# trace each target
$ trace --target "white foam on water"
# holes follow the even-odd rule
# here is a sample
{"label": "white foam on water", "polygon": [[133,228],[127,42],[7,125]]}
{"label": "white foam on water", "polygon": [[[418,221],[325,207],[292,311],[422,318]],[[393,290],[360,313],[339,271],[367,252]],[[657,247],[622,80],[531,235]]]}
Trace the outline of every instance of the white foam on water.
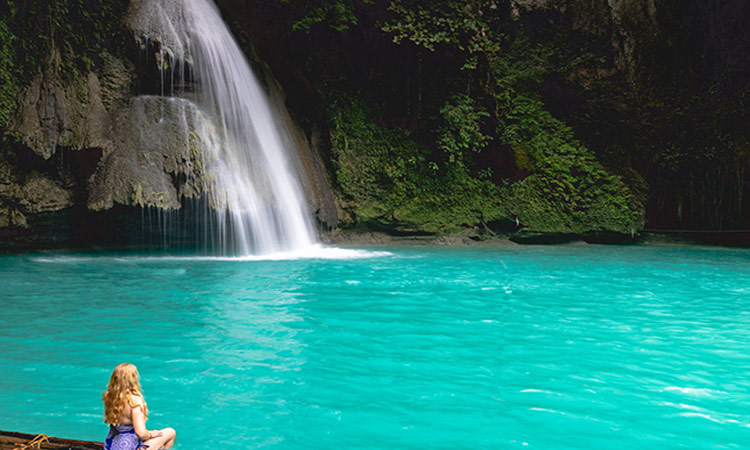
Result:
{"label": "white foam on water", "polygon": [[532,411],[545,412],[555,414],[564,415],[568,415],[568,413],[566,412],[547,408],[535,407],[530,407],[529,410]]}
{"label": "white foam on water", "polygon": [[670,386],[663,389],[663,391],[672,392],[679,392],[688,395],[696,397],[710,397],[721,392],[705,388],[691,388],[672,386]]}
{"label": "white foam on water", "polygon": [[[330,260],[349,260],[388,257],[394,255],[388,251],[375,251],[360,249],[349,249],[334,247],[328,247],[320,244],[316,244],[301,250],[274,253],[261,255],[234,256],[204,256],[182,255],[146,256],[75,256],[31,257],[30,260],[35,262],[60,264],[83,263],[97,261],[110,261],[123,263],[144,262],[175,261],[215,261],[238,262],[274,261],[317,259]],[[183,268],[178,274],[185,274]]]}
{"label": "white foam on water", "polygon": [[657,403],[664,406],[676,407],[675,408],[688,410],[695,411],[705,411],[705,409],[697,406],[680,403],[666,402],[662,402],[664,403]]}
{"label": "white foam on water", "polygon": [[533,389],[524,389],[519,392],[524,393],[536,393],[555,396],[562,396],[562,394],[555,392],[547,390]]}
{"label": "white foam on water", "polygon": [[215,256],[190,256],[162,257],[158,259],[196,260],[217,261],[234,261],[238,262],[249,261],[271,261],[294,260],[311,259],[344,260],[357,259],[376,258],[388,256],[392,256],[392,253],[385,251],[371,251],[359,249],[348,249],[333,247],[328,247],[317,244],[300,250],[271,253],[259,255],[251,255],[231,257]]}
{"label": "white foam on water", "polygon": [[715,418],[708,414],[693,412],[684,412],[679,414],[680,416],[687,417],[694,417],[706,419],[716,423],[726,423],[726,421],[721,419]]}
{"label": "white foam on water", "polygon": [[51,256],[47,257],[30,257],[29,260],[40,263],[61,264],[72,264],[82,262],[87,262],[91,261],[94,257],[81,257],[59,256]]}

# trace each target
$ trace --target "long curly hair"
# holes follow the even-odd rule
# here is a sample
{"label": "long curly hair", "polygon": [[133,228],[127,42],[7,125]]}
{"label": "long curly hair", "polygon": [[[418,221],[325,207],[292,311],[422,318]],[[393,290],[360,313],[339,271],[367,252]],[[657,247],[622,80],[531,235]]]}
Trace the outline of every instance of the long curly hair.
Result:
{"label": "long curly hair", "polygon": [[127,363],[122,363],[113,370],[107,389],[103,395],[103,400],[105,409],[104,414],[104,422],[111,425],[116,425],[120,422],[120,418],[124,408],[125,403],[128,402],[132,407],[136,406],[130,396],[137,396],[143,399],[142,407],[145,416],[148,414],[146,404],[142,394],[138,371],[135,365]]}

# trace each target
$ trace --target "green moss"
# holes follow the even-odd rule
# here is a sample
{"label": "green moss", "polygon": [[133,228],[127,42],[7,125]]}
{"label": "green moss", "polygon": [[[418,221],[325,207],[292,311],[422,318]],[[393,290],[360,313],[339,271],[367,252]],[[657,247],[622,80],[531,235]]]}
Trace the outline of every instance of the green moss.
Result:
{"label": "green moss", "polygon": [[500,188],[489,182],[471,177],[463,170],[454,170],[456,166],[442,167],[445,159],[435,155],[426,147],[415,142],[403,131],[377,125],[372,111],[354,95],[336,95],[329,104],[329,114],[332,148],[335,159],[338,185],[348,201],[357,222],[368,223],[402,232],[427,233],[453,233],[465,228],[502,219],[502,209],[499,204]]}
{"label": "green moss", "polygon": [[[7,9],[7,13],[0,21],[0,81],[3,86],[0,91],[0,130],[7,124],[7,116],[3,122],[3,115],[15,93],[9,91],[22,87],[36,76],[40,69],[56,64],[52,69],[65,81],[70,81],[79,77],[81,72],[97,69],[101,61],[100,54],[106,49],[113,54],[122,54],[125,50],[126,30],[122,23],[128,4],[128,0],[37,0],[33,2],[8,0],[0,9]],[[60,52],[59,60],[51,57],[55,49]]]}
{"label": "green moss", "polygon": [[0,20],[0,130],[5,128],[15,107],[17,92],[17,88],[19,73],[14,56],[14,48],[17,44],[17,38],[11,31],[4,20]]}
{"label": "green moss", "polygon": [[548,46],[534,44],[521,32],[515,38],[505,58],[497,61],[493,68],[495,84],[494,88],[498,117],[498,132],[500,141],[512,149],[517,167],[530,173],[525,179],[510,185],[503,202],[509,213],[516,217],[521,226],[530,231],[564,233],[580,233],[599,230],[633,233],[643,227],[645,198],[631,190],[622,177],[611,172],[598,161],[594,152],[577,140],[572,129],[549,112],[538,95],[538,86],[550,66],[549,59],[553,53]]}
{"label": "green moss", "polygon": [[506,105],[513,120],[508,121],[502,131],[502,140],[512,147],[516,155],[516,160],[532,173],[529,177],[511,186],[506,205],[509,211],[519,219],[520,223],[531,231],[571,233],[599,230],[633,233],[643,226],[644,214],[643,200],[632,192],[620,176],[611,173],[598,162],[591,151],[574,138],[572,130],[545,111],[540,101],[519,95]]}

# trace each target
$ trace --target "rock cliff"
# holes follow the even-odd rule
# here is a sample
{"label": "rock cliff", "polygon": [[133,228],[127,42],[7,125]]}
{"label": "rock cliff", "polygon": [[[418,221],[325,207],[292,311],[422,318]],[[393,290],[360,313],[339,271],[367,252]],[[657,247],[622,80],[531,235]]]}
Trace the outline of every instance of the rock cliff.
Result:
{"label": "rock cliff", "polygon": [[[205,201],[205,177],[210,176],[211,159],[218,151],[207,147],[215,144],[202,141],[195,129],[212,127],[203,113],[187,100],[167,96],[143,94],[144,86],[154,85],[155,63],[137,44],[127,49],[116,49],[117,57],[106,51],[100,55],[100,62],[88,71],[74,70],[63,64],[60,51],[53,47],[48,58],[29,82],[18,90],[15,111],[7,127],[0,159],[0,234],[3,238],[0,248],[54,245],[87,245],[86,231],[75,227],[98,227],[114,207],[120,215],[143,216],[139,209],[150,208],[171,212],[182,210],[184,202]],[[299,172],[310,213],[317,218],[321,230],[336,227],[338,214],[334,197],[316,137],[301,130],[284,105],[285,94],[269,69],[259,60],[254,61],[278,115],[286,126],[285,144],[299,150],[294,163]]]}
{"label": "rock cliff", "polygon": [[[322,231],[342,225],[405,235],[448,232],[509,233],[524,230],[564,235],[615,232],[628,235],[641,228],[724,229],[742,227],[750,221],[750,134],[744,125],[750,118],[750,35],[746,26],[750,5],[741,1],[715,2],[660,0],[552,0],[397,2],[362,2],[347,0],[303,3],[256,0],[217,0],[271,97],[278,119],[288,125],[284,143],[297,149],[292,164],[297,168],[309,208]],[[145,211],[168,215],[204,201],[211,152],[194,131],[206,124],[190,102],[163,95],[173,87],[161,85],[155,46],[141,50],[119,16],[115,22],[130,39],[116,47],[97,49],[89,64],[71,64],[64,38],[44,40],[44,58],[23,73],[11,101],[3,97],[0,106],[15,105],[3,133],[0,170],[0,247],[88,242],[87,231],[121,219],[138,227]],[[430,33],[437,22],[462,30],[455,35]],[[8,59],[7,45],[4,39],[0,60]],[[13,29],[2,26],[0,36]]]}

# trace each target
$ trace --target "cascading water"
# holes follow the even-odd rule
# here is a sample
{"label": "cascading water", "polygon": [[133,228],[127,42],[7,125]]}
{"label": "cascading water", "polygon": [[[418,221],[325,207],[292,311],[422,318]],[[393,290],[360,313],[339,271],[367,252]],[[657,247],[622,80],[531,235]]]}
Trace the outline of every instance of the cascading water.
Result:
{"label": "cascading water", "polygon": [[[182,108],[192,114],[197,110],[204,116],[199,127],[193,127],[194,138],[204,144],[200,146],[204,153],[200,160],[204,167],[204,186],[214,223],[207,227],[213,229],[211,239],[221,252],[244,255],[303,250],[314,245],[315,239],[290,158],[284,146],[267,98],[241,50],[211,0],[134,0],[130,26],[143,37],[158,44],[163,77],[184,77],[189,68],[191,83],[197,86],[197,95],[174,92],[169,93],[183,97],[172,101],[197,102],[196,108]],[[186,80],[182,79],[176,83],[183,86]]]}

